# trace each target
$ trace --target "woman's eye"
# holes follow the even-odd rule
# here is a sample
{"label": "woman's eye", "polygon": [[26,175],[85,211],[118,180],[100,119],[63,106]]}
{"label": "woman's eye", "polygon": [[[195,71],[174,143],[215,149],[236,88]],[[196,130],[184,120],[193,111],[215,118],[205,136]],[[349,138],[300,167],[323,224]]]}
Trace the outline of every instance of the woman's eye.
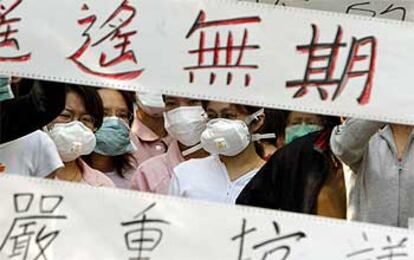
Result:
{"label": "woman's eye", "polygon": [[71,115],[69,114],[61,114],[60,117],[67,119],[67,118],[71,118]]}
{"label": "woman's eye", "polygon": [[225,114],[224,113],[223,118],[230,119],[232,119],[233,120],[238,118],[237,115],[233,114]]}
{"label": "woman's eye", "polygon": [[217,117],[218,116],[216,116],[212,114],[208,114],[207,117],[208,115],[208,119],[213,119]]}

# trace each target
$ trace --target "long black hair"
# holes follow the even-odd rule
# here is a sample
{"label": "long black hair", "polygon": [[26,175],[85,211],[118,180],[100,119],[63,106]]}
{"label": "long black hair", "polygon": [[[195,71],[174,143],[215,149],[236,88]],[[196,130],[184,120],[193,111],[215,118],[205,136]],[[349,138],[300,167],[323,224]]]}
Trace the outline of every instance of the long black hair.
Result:
{"label": "long black hair", "polygon": [[[116,156],[114,158],[114,163],[116,171],[119,176],[124,177],[123,172],[130,170],[135,168],[137,164],[137,160],[136,159],[132,154],[128,153],[127,154]],[[134,111],[134,104],[136,101],[136,97],[135,92],[129,91],[125,91],[119,90],[119,91],[122,96],[123,97],[128,109],[128,114],[130,115],[129,120],[129,124],[130,128],[132,126]]]}
{"label": "long black hair", "polygon": [[[121,177],[125,177],[123,174],[124,172],[135,168],[137,164],[135,157],[132,154],[128,153],[126,154],[112,157],[114,164],[116,173]],[[128,109],[130,115],[129,120],[129,126],[131,126],[133,121],[133,114],[135,98],[135,92],[117,90],[123,97]],[[102,124],[104,115],[104,106],[97,90],[104,88],[95,88],[94,90],[98,96],[101,103],[102,111],[102,119],[99,128]],[[90,165],[92,165],[91,159],[91,155],[87,155],[82,158]],[[87,101],[85,98],[85,106],[87,105]]]}

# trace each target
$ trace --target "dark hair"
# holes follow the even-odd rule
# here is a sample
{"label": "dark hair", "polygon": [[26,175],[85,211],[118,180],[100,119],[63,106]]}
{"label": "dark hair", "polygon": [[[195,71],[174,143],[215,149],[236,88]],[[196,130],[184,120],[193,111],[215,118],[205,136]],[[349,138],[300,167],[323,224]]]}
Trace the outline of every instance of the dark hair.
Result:
{"label": "dark hair", "polygon": [[[262,109],[262,107],[258,107],[247,105],[238,104],[234,104],[237,110],[244,112],[247,111],[248,114],[251,115]],[[261,157],[263,157],[264,152],[263,148],[259,142],[255,140],[254,145],[255,149],[257,154]],[[257,131],[257,133],[262,133],[261,129],[262,130],[265,124],[263,124]],[[265,121],[266,123],[266,119],[265,117]]]}
{"label": "dark hair", "polygon": [[128,110],[128,112],[132,115],[130,119],[129,120],[129,125],[131,126],[133,122],[134,114],[134,105],[136,101],[136,96],[135,92],[131,91],[127,91],[119,90],[120,93],[123,97],[127,106]]}
{"label": "dark hair", "polygon": [[247,105],[238,104],[234,104],[234,106],[235,106],[237,110],[242,111],[246,110],[249,115],[250,115],[260,110],[261,109],[263,108],[261,107],[259,107]]}
{"label": "dark hair", "polygon": [[[115,156],[114,159],[114,163],[116,171],[119,176],[124,177],[122,173],[124,171],[126,171],[132,169],[137,165],[137,161],[136,159],[133,155],[129,154],[125,154],[123,155]],[[123,97],[128,109],[128,112],[132,115],[134,115],[134,104],[136,101],[136,97],[135,92],[118,90]],[[133,120],[133,116],[129,120],[129,124],[131,127]]]}
{"label": "dark hair", "polygon": [[334,116],[329,116],[321,115],[323,124],[325,130],[332,131],[334,127],[341,124],[340,117]]}
{"label": "dark hair", "polygon": [[[224,102],[224,103],[228,103],[233,105],[235,106],[237,110],[245,112],[245,111],[249,114],[253,114],[263,108],[261,107],[259,107],[247,105],[237,104],[228,102]],[[205,109],[207,109],[208,103],[215,100],[202,100],[202,107]]]}
{"label": "dark hair", "polygon": [[260,133],[275,133],[277,137],[285,135],[284,134],[287,123],[287,119],[289,114],[289,112],[281,110],[267,108],[264,110],[265,116],[265,121],[263,126],[260,130]]}
{"label": "dark hair", "polygon": [[98,130],[101,127],[103,122],[104,112],[102,100],[97,92],[95,88],[86,86],[76,85],[70,84],[66,84],[66,93],[73,92],[79,95],[83,99],[84,103],[85,109],[95,120],[94,125]]}
{"label": "dark hair", "polygon": [[[32,89],[34,85],[35,80],[26,78],[22,78],[18,83],[12,83],[11,85],[12,91],[15,97],[18,97],[28,95]],[[42,82],[41,80],[40,82]]]}
{"label": "dark hair", "polygon": [[263,125],[258,132],[262,134],[267,134],[269,133],[277,135],[275,139],[264,139],[259,142],[264,143],[272,144],[276,146],[277,146],[277,139],[285,135],[285,130],[287,123],[287,119],[289,115],[289,111],[267,108],[266,107],[264,111],[265,115],[265,120]]}
{"label": "dark hair", "polygon": [[[265,108],[264,112],[265,114],[265,119],[264,124],[258,132],[262,134],[273,133],[276,135],[276,139],[263,139],[258,143],[264,143],[271,144],[277,147],[277,139],[285,135],[285,129],[287,124],[287,120],[289,113],[288,111],[280,110],[275,109]],[[261,157],[264,157],[264,148],[260,145],[256,145],[256,149],[258,153]]]}

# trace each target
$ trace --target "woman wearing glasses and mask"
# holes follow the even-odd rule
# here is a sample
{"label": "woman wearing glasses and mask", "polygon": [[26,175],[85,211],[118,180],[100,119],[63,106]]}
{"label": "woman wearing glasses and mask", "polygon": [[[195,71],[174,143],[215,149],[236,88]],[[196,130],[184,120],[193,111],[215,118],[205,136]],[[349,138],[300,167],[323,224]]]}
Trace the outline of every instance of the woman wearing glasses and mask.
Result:
{"label": "woman wearing glasses and mask", "polygon": [[95,89],[89,87],[73,85],[66,85],[66,97],[65,108],[58,117],[51,122],[47,127],[47,132],[54,142],[61,158],[64,163],[64,167],[56,172],[52,177],[59,180],[82,183],[88,184],[92,186],[103,186],[114,187],[113,182],[101,172],[90,167],[81,159],[81,156],[88,155],[95,149],[96,141],[94,132],[101,127],[103,119],[103,110],[102,101]]}
{"label": "woman wearing glasses and mask", "polygon": [[93,168],[102,172],[112,180],[116,187],[125,189],[129,188],[129,184],[131,177],[136,170],[136,161],[132,153],[137,150],[130,138],[130,129],[133,119],[133,106],[135,99],[135,93],[133,92],[115,90],[102,88],[97,91],[102,100],[104,109],[104,116],[103,123],[99,130],[95,133],[97,143],[93,153],[87,159],[88,164]]}
{"label": "woman wearing glasses and mask", "polygon": [[201,135],[201,147],[212,155],[202,159],[192,159],[182,163],[175,168],[169,191],[171,195],[204,200],[215,202],[234,203],[238,195],[243,188],[257,172],[265,162],[257,153],[254,142],[265,137],[274,138],[274,134],[266,135],[261,135],[255,134],[262,127],[265,117],[263,109],[256,107],[209,101],[204,104],[209,118],[206,128]]}

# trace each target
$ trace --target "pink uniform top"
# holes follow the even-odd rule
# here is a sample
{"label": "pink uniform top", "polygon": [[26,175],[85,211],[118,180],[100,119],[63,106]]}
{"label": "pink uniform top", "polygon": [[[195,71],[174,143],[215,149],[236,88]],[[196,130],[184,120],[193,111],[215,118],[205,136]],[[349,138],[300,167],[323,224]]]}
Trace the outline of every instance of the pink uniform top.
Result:
{"label": "pink uniform top", "polygon": [[[90,166],[81,159],[79,159],[81,158],[77,159],[77,163],[80,168],[82,176],[80,183],[87,184],[87,185],[99,187],[99,186],[110,187],[115,187],[114,183],[103,173],[90,167]],[[59,180],[57,177],[54,178]]]}
{"label": "pink uniform top", "polygon": [[137,151],[133,154],[136,159],[138,166],[145,161],[150,158],[163,154],[167,151],[169,146],[172,142],[173,138],[168,135],[167,137],[161,138],[145,125],[138,119],[136,118],[133,123],[131,129],[131,139],[137,147]]}
{"label": "pink uniform top", "polygon": [[90,167],[90,166],[81,159],[78,159],[78,164],[81,169],[82,173],[82,178],[81,183],[90,184],[88,185],[95,186],[115,187],[114,183],[113,183],[109,177],[108,177],[103,173]]}
{"label": "pink uniform top", "polygon": [[110,178],[117,188],[125,189],[129,189],[130,187],[130,182],[132,175],[138,170],[135,168],[132,169],[127,171],[123,173],[122,172],[122,176],[120,175],[115,171],[109,172],[105,172],[105,175]]}
{"label": "pink uniform top", "polygon": [[145,162],[139,166],[137,172],[132,176],[131,181],[131,189],[136,190],[155,193],[162,194],[168,194],[169,187],[171,178],[174,172],[174,168],[180,163],[185,161],[179,149],[177,141],[173,141],[169,147],[167,153],[158,156],[150,159]]}

